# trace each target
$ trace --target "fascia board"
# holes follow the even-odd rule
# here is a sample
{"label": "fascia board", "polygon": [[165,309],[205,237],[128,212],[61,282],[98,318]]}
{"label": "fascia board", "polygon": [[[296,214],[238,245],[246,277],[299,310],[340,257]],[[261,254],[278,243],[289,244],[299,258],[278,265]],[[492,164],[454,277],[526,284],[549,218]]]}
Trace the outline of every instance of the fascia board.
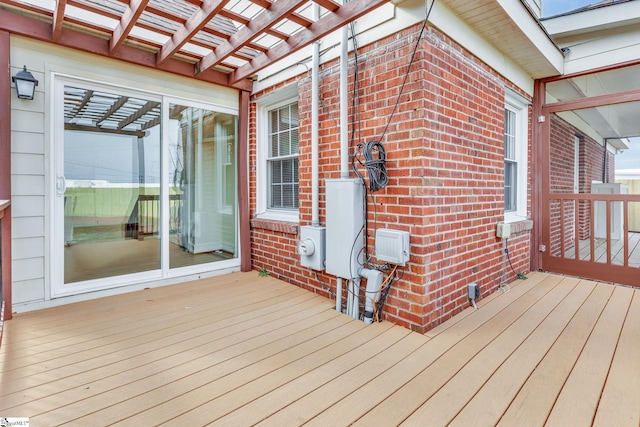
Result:
{"label": "fascia board", "polygon": [[530,41],[534,47],[538,50],[560,75],[563,71],[563,56],[556,44],[552,40],[545,30],[535,18],[531,14],[521,2],[506,0],[498,0],[499,4],[508,15],[512,21]]}
{"label": "fascia board", "polygon": [[624,26],[640,22],[640,2],[634,1],[624,3],[576,13],[572,14],[563,15],[556,17],[542,20],[542,24],[550,35],[555,39],[572,35],[587,33],[615,27]]}

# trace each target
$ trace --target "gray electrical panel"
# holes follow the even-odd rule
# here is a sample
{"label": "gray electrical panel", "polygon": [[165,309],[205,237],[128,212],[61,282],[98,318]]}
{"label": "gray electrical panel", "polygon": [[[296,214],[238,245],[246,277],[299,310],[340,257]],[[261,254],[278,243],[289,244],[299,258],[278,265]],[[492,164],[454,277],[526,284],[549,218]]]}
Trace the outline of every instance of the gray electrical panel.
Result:
{"label": "gray electrical panel", "polygon": [[326,180],[326,272],[335,276],[348,279],[358,277],[358,272],[363,262],[364,234],[364,188],[360,179],[350,178],[336,179]]}

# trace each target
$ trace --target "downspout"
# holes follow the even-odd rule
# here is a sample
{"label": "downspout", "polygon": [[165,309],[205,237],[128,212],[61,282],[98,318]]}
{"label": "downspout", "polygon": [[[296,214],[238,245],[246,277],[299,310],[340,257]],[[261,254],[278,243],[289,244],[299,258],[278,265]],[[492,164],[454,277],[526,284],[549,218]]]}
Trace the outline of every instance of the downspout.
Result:
{"label": "downspout", "polygon": [[608,170],[608,153],[607,151],[608,141],[605,137],[604,142],[603,163],[602,182],[604,183],[608,183],[608,173],[607,168]]}
{"label": "downspout", "polygon": [[348,155],[348,27],[346,24],[342,29],[340,61],[340,148],[340,170],[341,178],[349,178]]}
{"label": "downspout", "polygon": [[[339,87],[340,93],[340,173],[341,178],[349,178],[348,157],[348,25],[342,27],[341,40],[340,63],[340,83]],[[338,277],[336,285],[336,311],[342,312],[342,286],[343,288],[342,278]]]}
{"label": "downspout", "polygon": [[[319,227],[319,174],[318,145],[319,123],[319,110],[318,106],[319,102],[319,43],[316,42],[312,44],[312,65],[311,69],[312,79],[312,98],[311,102],[312,106],[311,116],[311,149],[312,165],[311,169],[312,203],[312,218],[311,225],[314,227]],[[315,22],[319,19],[319,6],[314,3],[312,9],[312,21]]]}

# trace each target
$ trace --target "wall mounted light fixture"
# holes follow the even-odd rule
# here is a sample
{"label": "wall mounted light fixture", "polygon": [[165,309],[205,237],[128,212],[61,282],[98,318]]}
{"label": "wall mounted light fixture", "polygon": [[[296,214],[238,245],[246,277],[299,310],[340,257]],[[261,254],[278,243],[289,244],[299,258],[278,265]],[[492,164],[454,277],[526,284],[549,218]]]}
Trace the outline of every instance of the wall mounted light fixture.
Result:
{"label": "wall mounted light fixture", "polygon": [[25,65],[22,71],[18,72],[15,76],[12,77],[12,80],[15,84],[18,98],[32,100],[34,97],[35,88],[38,84],[38,82],[30,72],[28,72]]}

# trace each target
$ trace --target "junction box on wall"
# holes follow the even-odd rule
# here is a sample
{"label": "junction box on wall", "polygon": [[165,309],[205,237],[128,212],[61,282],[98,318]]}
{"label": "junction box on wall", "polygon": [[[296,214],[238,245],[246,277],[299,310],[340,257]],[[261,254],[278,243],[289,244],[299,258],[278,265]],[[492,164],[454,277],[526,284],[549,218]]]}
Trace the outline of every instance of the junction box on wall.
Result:
{"label": "junction box on wall", "polygon": [[410,251],[410,241],[409,243],[410,234],[408,231],[404,231],[389,229],[377,229],[375,235],[375,245],[376,257],[378,260],[393,264],[403,266],[409,261]]}
{"label": "junction box on wall", "polygon": [[357,276],[362,264],[364,241],[363,231],[364,223],[364,191],[362,180],[358,178],[343,178],[326,180],[326,272],[337,277],[351,279]]}
{"label": "junction box on wall", "polygon": [[511,232],[511,228],[509,223],[500,222],[497,224],[497,228],[496,233],[497,237],[504,239],[508,239],[510,236]]}

